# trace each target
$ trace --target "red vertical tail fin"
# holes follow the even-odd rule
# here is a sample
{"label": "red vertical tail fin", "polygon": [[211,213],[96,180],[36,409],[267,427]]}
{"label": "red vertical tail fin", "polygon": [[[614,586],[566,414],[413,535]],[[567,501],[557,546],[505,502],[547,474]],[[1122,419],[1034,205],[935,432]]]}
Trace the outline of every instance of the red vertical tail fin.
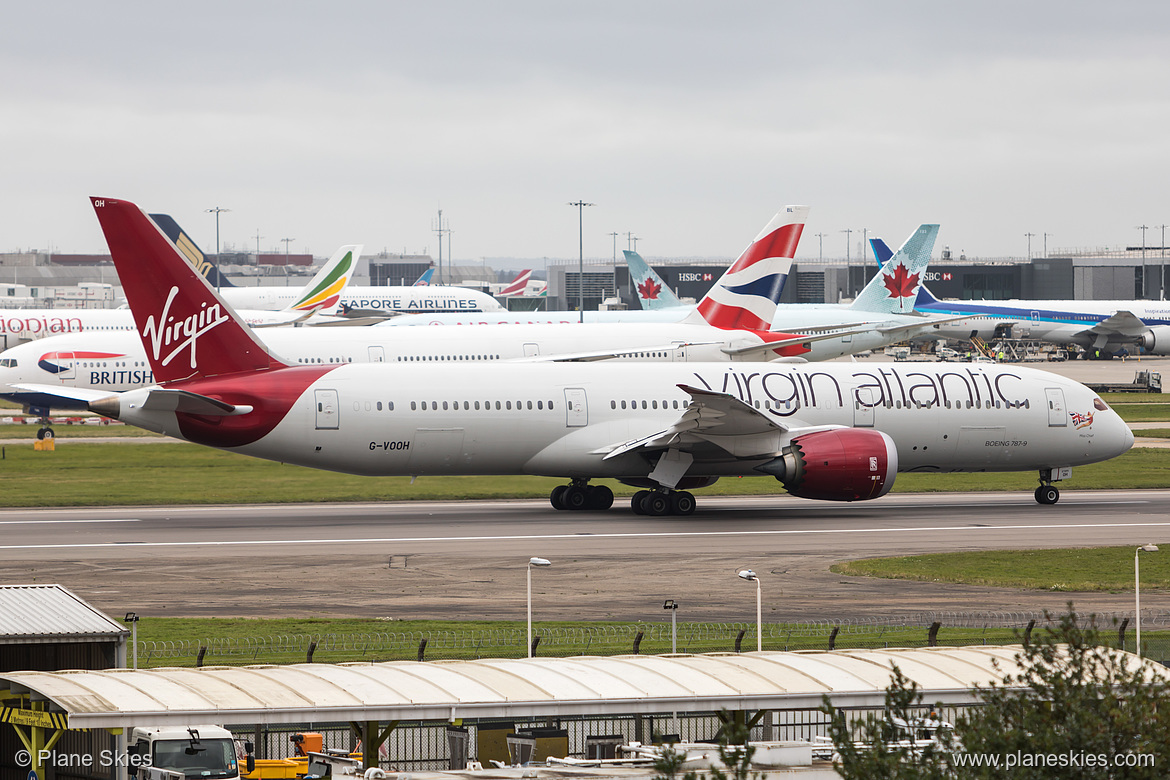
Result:
{"label": "red vertical tail fin", "polygon": [[250,329],[181,254],[154,222],[137,206],[131,202],[106,198],[91,198],[156,379],[164,383],[188,379],[278,368],[285,365],[272,357]]}

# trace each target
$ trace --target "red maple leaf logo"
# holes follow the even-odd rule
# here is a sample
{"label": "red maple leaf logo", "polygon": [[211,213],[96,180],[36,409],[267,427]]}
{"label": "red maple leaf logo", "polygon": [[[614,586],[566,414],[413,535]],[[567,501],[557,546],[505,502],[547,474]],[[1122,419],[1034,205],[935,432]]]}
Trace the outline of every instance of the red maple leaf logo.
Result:
{"label": "red maple leaf logo", "polygon": [[639,294],[642,299],[651,300],[656,300],[661,289],[661,285],[657,284],[651,279],[648,278],[636,286]]}
{"label": "red maple leaf logo", "polygon": [[882,281],[889,292],[889,297],[899,298],[908,297],[914,294],[915,289],[919,283],[919,274],[908,274],[905,265],[900,263],[894,270],[893,275],[886,273]]}

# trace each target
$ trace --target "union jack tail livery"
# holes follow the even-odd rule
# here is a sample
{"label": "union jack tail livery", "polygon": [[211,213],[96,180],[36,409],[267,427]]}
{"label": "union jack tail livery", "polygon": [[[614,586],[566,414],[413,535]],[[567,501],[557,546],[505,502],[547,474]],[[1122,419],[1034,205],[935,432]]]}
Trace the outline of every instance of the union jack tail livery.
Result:
{"label": "union jack tail livery", "polygon": [[118,269],[142,267],[145,273],[119,273],[156,380],[166,382],[278,368],[285,365],[270,355],[263,344],[179,251],[156,224],[132,202],[106,198],[90,198]]}
{"label": "union jack tail livery", "polygon": [[769,329],[809,212],[809,206],[786,206],[777,213],[751,244],[700,302],[695,311],[683,321],[693,323],[704,322],[721,329],[744,329],[765,331]]}
{"label": "union jack tail livery", "polygon": [[518,276],[498,293],[498,297],[511,297],[524,295],[530,278],[532,273],[532,269],[527,269],[520,272]]}

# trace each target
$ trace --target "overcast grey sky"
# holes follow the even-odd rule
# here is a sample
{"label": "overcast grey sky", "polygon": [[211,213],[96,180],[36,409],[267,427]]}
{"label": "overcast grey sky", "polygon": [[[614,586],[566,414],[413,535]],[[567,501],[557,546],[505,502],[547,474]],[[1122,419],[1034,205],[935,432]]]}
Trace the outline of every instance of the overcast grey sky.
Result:
{"label": "overcast grey sky", "polygon": [[[577,257],[577,212],[566,203],[585,199],[585,256],[610,257],[615,233],[634,232],[646,256],[735,256],[780,206],[798,202],[813,207],[798,256],[815,259],[821,232],[826,258],[845,254],[847,229],[867,229],[897,245],[921,222],[941,222],[940,243],[973,256],[1024,256],[1030,231],[1036,255],[1047,232],[1051,248],[1139,245],[1138,225],[1170,223],[1170,3],[1163,2],[621,2],[261,2],[205,0],[199,3],[65,2],[8,4],[0,37],[2,172],[0,250],[37,249],[74,253],[107,251],[86,196],[122,197],[176,217],[208,252],[215,249],[214,205],[233,210],[221,216],[221,241],[238,248],[278,252],[291,237],[291,249],[325,255],[342,243],[363,242],[369,251],[437,251],[433,228],[439,206],[449,220],[454,257]],[[1162,231],[1154,227],[1145,240],[1159,245]]]}

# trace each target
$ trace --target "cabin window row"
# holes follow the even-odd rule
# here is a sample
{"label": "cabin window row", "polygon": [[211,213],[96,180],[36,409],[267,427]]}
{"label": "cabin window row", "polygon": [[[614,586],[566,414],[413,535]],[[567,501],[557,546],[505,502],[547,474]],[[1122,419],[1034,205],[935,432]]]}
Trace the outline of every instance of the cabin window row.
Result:
{"label": "cabin window row", "polygon": [[433,401],[411,401],[410,405],[411,411],[437,411],[460,410],[469,411],[492,410],[494,405],[494,410],[506,411],[527,409],[539,411],[554,410],[554,401],[533,400],[521,401],[483,401],[482,406],[480,401]]}
{"label": "cabin window row", "polygon": [[489,355],[413,355],[399,356],[396,358],[397,362],[423,362],[446,361],[464,361],[481,362],[501,359],[499,354],[491,354]]}
{"label": "cabin window row", "polygon": [[[1030,401],[1026,399],[1022,401],[997,401],[985,400],[979,403],[968,400],[964,402],[958,401],[953,402],[949,400],[944,402],[930,401],[908,401],[903,404],[902,400],[890,401],[869,405],[864,405],[867,408],[883,407],[888,409],[917,408],[923,408],[927,409],[941,406],[947,409],[964,409],[981,408],[985,409],[1018,408],[1030,409]],[[855,398],[854,405],[855,409],[863,409],[863,404]]]}
{"label": "cabin window row", "polygon": [[632,400],[628,401],[624,400],[611,400],[611,409],[665,409],[684,409],[687,405],[687,401],[680,401],[676,399],[672,401],[665,400],[659,401],[657,399],[645,400]]}
{"label": "cabin window row", "polygon": [[330,357],[328,358],[298,358],[297,362],[301,364],[330,364],[351,363],[353,362],[352,358],[338,357]]}

